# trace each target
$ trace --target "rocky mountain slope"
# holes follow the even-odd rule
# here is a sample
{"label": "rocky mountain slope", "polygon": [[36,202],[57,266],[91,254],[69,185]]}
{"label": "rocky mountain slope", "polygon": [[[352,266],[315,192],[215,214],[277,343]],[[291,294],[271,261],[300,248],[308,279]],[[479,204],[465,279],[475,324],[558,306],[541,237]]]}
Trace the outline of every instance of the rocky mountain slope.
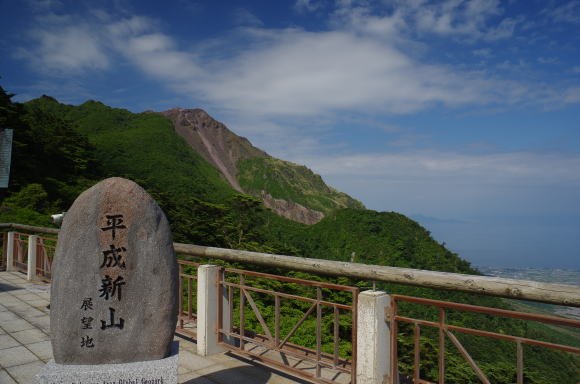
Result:
{"label": "rocky mountain slope", "polygon": [[223,124],[215,120],[204,111],[200,109],[192,109],[174,108],[160,113],[173,121],[175,130],[194,150],[200,154],[211,164],[219,170],[234,189],[243,192],[237,180],[237,162],[243,159],[269,156],[267,153],[253,146],[246,138],[236,135]]}
{"label": "rocky mountain slope", "polygon": [[220,172],[232,187],[240,192],[247,193],[261,199],[264,205],[283,217],[306,224],[315,224],[327,214],[338,208],[365,208],[362,204],[349,196],[326,185],[320,176],[305,167],[274,158],[262,150],[253,146],[246,138],[236,135],[222,123],[214,119],[202,109],[191,109],[175,108],[160,113],[172,121],[175,130],[195,151],[201,155]]}

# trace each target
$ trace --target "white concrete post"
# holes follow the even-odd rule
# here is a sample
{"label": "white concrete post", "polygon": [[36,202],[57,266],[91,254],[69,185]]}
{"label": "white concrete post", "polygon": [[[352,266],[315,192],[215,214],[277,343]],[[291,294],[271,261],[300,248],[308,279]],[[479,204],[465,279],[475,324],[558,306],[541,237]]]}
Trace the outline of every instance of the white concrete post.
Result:
{"label": "white concrete post", "polygon": [[391,300],[389,295],[382,291],[364,291],[359,294],[358,298],[357,321],[357,353],[356,380],[357,384],[374,384],[393,383],[389,379],[385,382],[385,377],[390,378],[391,355],[390,357],[390,326],[385,320],[385,308],[390,306]]}
{"label": "white concrete post", "polygon": [[27,273],[27,280],[32,281],[37,280],[36,268],[37,250],[37,241],[38,237],[35,235],[30,235],[28,238],[28,250]]}
{"label": "white concrete post", "polygon": [[14,232],[8,232],[7,240],[7,244],[5,245],[7,249],[6,271],[13,271],[15,270],[13,260],[14,262]]}
{"label": "white concrete post", "polygon": [[[200,265],[198,269],[197,300],[197,353],[201,356],[206,356],[226,351],[225,347],[218,345],[218,335],[217,331],[218,325],[218,306],[219,302],[218,289],[218,283],[220,267],[215,265]],[[227,290],[223,288],[221,292],[222,298],[222,329],[230,329],[229,318],[229,310]],[[224,340],[229,339],[224,336]]]}

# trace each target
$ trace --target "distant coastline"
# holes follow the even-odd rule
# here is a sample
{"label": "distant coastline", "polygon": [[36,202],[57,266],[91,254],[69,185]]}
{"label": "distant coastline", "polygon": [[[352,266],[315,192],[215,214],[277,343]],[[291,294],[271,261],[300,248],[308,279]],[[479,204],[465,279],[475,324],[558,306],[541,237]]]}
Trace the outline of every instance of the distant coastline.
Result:
{"label": "distant coastline", "polygon": [[476,268],[486,276],[490,276],[508,278],[527,280],[558,284],[564,284],[580,286],[580,270],[558,269],[523,268],[515,267],[476,266]]}
{"label": "distant coastline", "polygon": [[[503,267],[475,266],[478,270],[487,276],[499,277],[534,281],[558,284],[564,284],[580,286],[580,271],[576,270],[558,269],[522,268],[514,267]],[[580,308],[560,306],[522,301],[513,300],[523,306],[521,310],[533,312],[541,311],[540,314],[548,314],[566,317],[571,319],[580,320]]]}

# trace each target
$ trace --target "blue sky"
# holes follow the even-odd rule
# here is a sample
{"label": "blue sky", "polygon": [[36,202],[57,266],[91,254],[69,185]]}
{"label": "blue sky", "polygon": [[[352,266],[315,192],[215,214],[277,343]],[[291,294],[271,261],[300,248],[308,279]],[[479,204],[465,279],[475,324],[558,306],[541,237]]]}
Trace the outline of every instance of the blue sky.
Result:
{"label": "blue sky", "polygon": [[23,102],[46,93],[65,103],[78,104],[90,98],[135,112],[183,107],[200,107],[272,155],[311,167],[333,186],[354,196],[371,209],[402,212],[424,224],[436,238],[474,264],[580,269],[580,0],[562,1],[428,0],[374,0],[179,1],[157,2],[120,0],[84,1],[48,0],[0,1],[0,84]]}

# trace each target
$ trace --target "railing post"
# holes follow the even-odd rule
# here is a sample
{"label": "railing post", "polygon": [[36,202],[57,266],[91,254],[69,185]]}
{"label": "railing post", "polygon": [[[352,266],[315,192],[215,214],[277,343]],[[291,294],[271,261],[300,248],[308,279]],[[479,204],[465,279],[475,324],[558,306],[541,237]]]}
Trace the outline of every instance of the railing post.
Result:
{"label": "railing post", "polygon": [[34,235],[29,235],[28,240],[28,250],[27,273],[27,280],[31,281],[38,280],[36,272],[37,242],[38,236]]}
{"label": "railing post", "polygon": [[197,300],[197,353],[201,356],[206,356],[226,351],[226,348],[218,344],[218,335],[217,328],[220,323],[219,318],[220,312],[218,308],[220,300],[218,294],[222,294],[221,299],[222,307],[221,314],[222,318],[221,323],[223,329],[229,330],[229,310],[227,290],[223,289],[219,290],[219,281],[220,267],[215,265],[200,265],[198,269]]}
{"label": "railing post", "polygon": [[15,270],[14,265],[14,232],[8,232],[7,238],[7,242],[6,247],[7,251],[6,266],[6,271],[13,271]]}
{"label": "railing post", "polygon": [[2,253],[0,263],[0,271],[2,270],[6,270],[6,262],[7,250],[8,236],[7,232],[3,232],[5,233],[2,233]]}
{"label": "railing post", "polygon": [[391,355],[390,357],[391,341],[390,325],[385,321],[385,309],[390,306],[391,300],[389,295],[382,291],[364,291],[359,294],[358,298],[357,321],[357,351],[356,384],[397,384],[390,377]]}

